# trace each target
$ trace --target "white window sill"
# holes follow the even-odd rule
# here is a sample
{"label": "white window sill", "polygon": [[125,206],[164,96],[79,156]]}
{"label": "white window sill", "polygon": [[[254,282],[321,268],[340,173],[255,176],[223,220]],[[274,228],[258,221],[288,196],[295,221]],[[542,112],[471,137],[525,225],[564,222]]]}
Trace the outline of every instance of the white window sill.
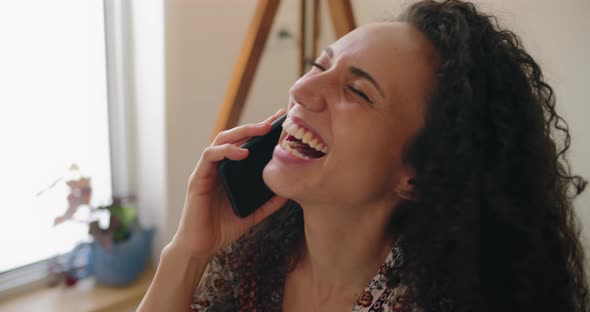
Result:
{"label": "white window sill", "polygon": [[153,267],[149,266],[134,283],[128,286],[119,288],[112,288],[101,286],[96,284],[93,278],[90,278],[79,281],[74,287],[67,288],[62,286],[37,289],[12,298],[8,298],[0,301],[0,310],[4,312],[41,311],[51,312],[55,311],[64,312],[72,311],[97,312],[134,311],[147,290],[155,273]]}

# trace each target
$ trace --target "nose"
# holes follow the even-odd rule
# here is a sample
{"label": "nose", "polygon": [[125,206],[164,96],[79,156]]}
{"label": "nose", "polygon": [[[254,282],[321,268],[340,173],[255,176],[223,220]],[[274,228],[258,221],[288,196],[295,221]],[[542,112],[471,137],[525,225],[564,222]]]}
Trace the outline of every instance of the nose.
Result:
{"label": "nose", "polygon": [[309,73],[303,76],[295,82],[289,91],[291,98],[297,103],[301,105],[311,112],[320,112],[326,109],[329,96],[331,91],[329,85],[327,82],[330,78],[327,72],[322,72],[313,74]]}

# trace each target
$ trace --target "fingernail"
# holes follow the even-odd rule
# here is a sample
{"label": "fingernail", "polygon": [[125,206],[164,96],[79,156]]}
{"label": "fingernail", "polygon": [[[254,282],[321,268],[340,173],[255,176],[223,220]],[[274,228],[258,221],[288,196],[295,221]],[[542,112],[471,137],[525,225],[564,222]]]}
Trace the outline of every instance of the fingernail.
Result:
{"label": "fingernail", "polygon": [[279,115],[281,115],[285,113],[285,109],[284,108],[280,108],[279,110],[275,112],[272,116],[269,117],[265,120],[259,123],[259,126],[261,126],[267,123],[270,123],[270,119],[271,120],[275,117]]}

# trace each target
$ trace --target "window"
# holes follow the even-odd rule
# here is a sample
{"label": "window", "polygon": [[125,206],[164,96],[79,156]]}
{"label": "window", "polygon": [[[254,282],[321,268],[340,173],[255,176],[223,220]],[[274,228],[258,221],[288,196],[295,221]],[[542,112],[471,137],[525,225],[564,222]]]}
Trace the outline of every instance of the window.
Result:
{"label": "window", "polygon": [[[88,239],[88,227],[84,222],[72,221],[53,227],[53,219],[66,211],[68,188],[63,181],[37,198],[37,193],[65,174],[72,163],[76,163],[84,174],[92,178],[92,205],[108,204],[112,195],[107,92],[104,2],[100,0],[21,0],[0,2],[0,165],[0,191],[2,203],[0,222],[0,273],[69,252],[77,243]],[[82,207],[75,216],[76,220],[88,219],[88,210]]]}

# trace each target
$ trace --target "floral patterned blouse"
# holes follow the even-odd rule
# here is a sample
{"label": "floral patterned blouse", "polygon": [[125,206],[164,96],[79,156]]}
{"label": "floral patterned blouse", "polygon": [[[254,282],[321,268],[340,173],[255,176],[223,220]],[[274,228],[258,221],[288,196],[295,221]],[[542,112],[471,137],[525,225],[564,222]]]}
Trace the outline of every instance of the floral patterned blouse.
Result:
{"label": "floral patterned blouse", "polygon": [[[191,310],[195,312],[243,311],[262,311],[267,312],[265,308],[256,307],[254,298],[256,294],[256,282],[250,277],[238,278],[237,270],[242,265],[233,254],[231,247],[229,249],[219,254],[209,265],[200,284],[195,292],[191,306]],[[404,260],[404,256],[398,244],[398,239],[387,258],[365,289],[360,295],[355,305],[351,307],[351,311],[356,312],[382,311],[405,312],[415,312],[422,311],[416,305],[413,300],[414,289],[409,284],[412,279],[412,274],[405,273],[401,270]],[[279,311],[282,300],[282,289],[276,289],[270,297],[264,297],[274,302],[274,310]],[[387,275],[394,276],[393,286],[388,286]]]}

